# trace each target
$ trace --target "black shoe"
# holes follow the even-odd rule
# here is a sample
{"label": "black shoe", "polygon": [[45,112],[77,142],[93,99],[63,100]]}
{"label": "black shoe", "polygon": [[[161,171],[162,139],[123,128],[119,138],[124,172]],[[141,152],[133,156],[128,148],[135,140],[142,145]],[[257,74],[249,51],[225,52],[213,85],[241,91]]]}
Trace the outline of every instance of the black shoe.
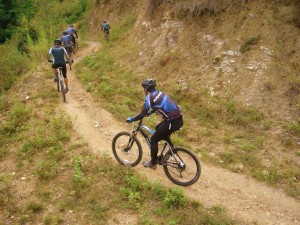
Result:
{"label": "black shoe", "polygon": [[54,78],[54,82],[57,82],[58,81],[58,77],[56,75]]}
{"label": "black shoe", "polygon": [[66,94],[69,90],[67,86],[65,92]]}
{"label": "black shoe", "polygon": [[152,164],[151,160],[147,161],[145,161],[142,163],[144,167],[153,169],[154,171],[157,167],[157,165],[156,164]]}

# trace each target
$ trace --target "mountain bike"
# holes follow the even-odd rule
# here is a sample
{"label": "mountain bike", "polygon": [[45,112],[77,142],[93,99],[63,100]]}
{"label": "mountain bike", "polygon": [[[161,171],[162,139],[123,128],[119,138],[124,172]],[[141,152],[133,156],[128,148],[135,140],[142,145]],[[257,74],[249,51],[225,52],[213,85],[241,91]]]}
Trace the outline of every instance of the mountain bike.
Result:
{"label": "mountain bike", "polygon": [[[57,90],[61,92],[62,96],[63,103],[64,102],[66,102],[66,86],[64,80],[63,74],[62,71],[62,67],[58,67],[57,69],[56,67],[57,80],[56,78]],[[49,62],[52,62],[52,60],[49,60]],[[66,63],[68,63],[67,61]]]}
{"label": "mountain bike", "polygon": [[[158,165],[164,166],[163,167],[164,172],[169,179],[174,183],[181,186],[188,186],[194,184],[200,178],[201,170],[200,160],[198,158],[191,150],[181,147],[173,147],[173,143],[163,140],[162,143],[162,148],[158,157]],[[139,164],[142,158],[143,153],[142,146],[137,136],[140,132],[150,149],[151,144],[149,135],[153,135],[155,131],[146,126],[142,124],[143,118],[137,123],[133,123],[133,127],[131,132],[121,132],[116,134],[112,141],[112,149],[114,156],[119,163],[124,166],[134,167]]]}

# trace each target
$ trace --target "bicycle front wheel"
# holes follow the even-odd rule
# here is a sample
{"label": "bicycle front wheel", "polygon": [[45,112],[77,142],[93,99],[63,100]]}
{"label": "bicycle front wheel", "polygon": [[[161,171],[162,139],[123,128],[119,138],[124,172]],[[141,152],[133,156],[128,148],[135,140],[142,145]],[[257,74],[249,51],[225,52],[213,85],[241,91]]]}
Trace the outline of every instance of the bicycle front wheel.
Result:
{"label": "bicycle front wheel", "polygon": [[116,159],[121,165],[134,167],[135,166],[139,164],[142,158],[142,147],[139,140],[135,137],[136,136],[131,137],[131,133],[127,132],[121,132],[117,134],[116,135],[112,141],[112,150],[114,155]]}
{"label": "bicycle front wheel", "polygon": [[188,186],[194,184],[200,177],[201,171],[201,167],[200,162],[196,155],[194,154],[189,150],[185,148],[179,147],[175,147],[173,150],[174,154],[173,155],[171,151],[168,151],[164,157],[163,168],[166,175],[172,182],[178,185],[183,186]]}

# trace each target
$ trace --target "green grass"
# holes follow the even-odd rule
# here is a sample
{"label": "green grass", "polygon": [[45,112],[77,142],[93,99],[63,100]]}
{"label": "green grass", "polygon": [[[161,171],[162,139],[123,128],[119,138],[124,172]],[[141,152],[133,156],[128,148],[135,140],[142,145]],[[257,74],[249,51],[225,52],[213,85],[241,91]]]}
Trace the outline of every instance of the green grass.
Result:
{"label": "green grass", "polygon": [[[0,212],[0,216],[8,220],[13,216],[19,224],[34,223],[55,224],[70,223],[69,219],[64,215],[74,212],[71,217],[80,223],[99,224],[107,224],[109,220],[119,221],[114,212],[127,212],[136,216],[139,224],[164,224],[166,220],[171,224],[196,224],[204,215],[211,220],[215,220],[220,222],[229,220],[225,217],[221,218],[214,218],[209,209],[192,202],[183,195],[183,188],[167,188],[158,183],[150,183],[131,169],[123,167],[117,164],[107,155],[93,155],[87,145],[77,134],[73,133],[71,119],[57,108],[59,95],[52,96],[45,94],[50,90],[56,90],[51,84],[41,81],[44,86],[40,94],[32,101],[23,104],[15,103],[19,101],[15,93],[10,93],[11,104],[7,110],[6,119],[1,125],[1,135],[5,137],[7,148],[11,150],[2,156],[1,162],[10,162],[8,166],[1,171],[0,178],[0,203],[5,209]],[[18,186],[13,187],[13,183],[20,180],[20,176],[24,176],[28,186],[33,191],[19,190],[23,193],[21,200],[15,190]],[[42,106],[36,107],[42,99],[45,100]],[[11,171],[16,171],[17,175],[11,176]],[[19,207],[15,202],[20,202],[24,207]]]}

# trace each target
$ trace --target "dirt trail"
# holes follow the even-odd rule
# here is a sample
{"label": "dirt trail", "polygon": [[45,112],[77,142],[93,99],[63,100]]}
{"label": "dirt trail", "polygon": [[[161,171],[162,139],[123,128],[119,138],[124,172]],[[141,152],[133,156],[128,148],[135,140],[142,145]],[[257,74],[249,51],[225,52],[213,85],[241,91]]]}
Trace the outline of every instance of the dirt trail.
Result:
{"label": "dirt trail", "polygon": [[[245,224],[260,224],[264,225],[268,224],[273,225],[277,224],[284,225],[300,224],[300,203],[288,196],[280,190],[274,189],[243,175],[230,172],[202,162],[202,173],[199,181],[191,187],[184,188],[185,195],[202,203],[207,207],[215,205],[225,206],[229,215]],[[111,149],[111,141],[113,136],[119,131],[130,130],[131,126],[128,126],[115,120],[111,114],[102,108],[99,102],[94,101],[91,95],[87,93],[79,82],[75,78],[73,69],[69,74],[70,91],[67,96],[67,103],[60,105],[72,118],[74,126],[76,130],[85,140],[93,151],[98,154],[108,153],[112,156]],[[145,175],[149,181],[155,181],[160,180],[165,186],[175,187],[175,184],[171,183],[159,167],[156,171],[145,169],[141,164],[136,167],[138,172]],[[95,42],[90,42],[88,47],[80,50],[74,57],[75,63],[93,51],[99,50],[100,44]]]}

